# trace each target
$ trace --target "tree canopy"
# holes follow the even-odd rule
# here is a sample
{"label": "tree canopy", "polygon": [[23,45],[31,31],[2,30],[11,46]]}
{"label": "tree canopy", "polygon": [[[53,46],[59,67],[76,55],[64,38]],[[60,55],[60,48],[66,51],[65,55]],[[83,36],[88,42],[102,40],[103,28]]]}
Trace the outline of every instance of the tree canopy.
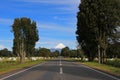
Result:
{"label": "tree canopy", "polygon": [[[108,39],[110,39],[108,38],[115,39],[115,37],[113,37],[113,33],[114,34],[116,30],[115,30],[120,24],[120,13],[119,15],[120,11],[120,1],[118,0],[81,0],[81,3],[79,7],[79,11],[77,15],[77,30],[76,32],[77,36],[77,40],[81,46],[84,51],[87,55],[89,59],[89,61],[92,61],[96,55],[98,55],[99,59],[99,63],[101,63],[103,62],[105,57],[106,57],[106,50],[108,46],[108,41],[109,43]],[[97,52],[98,54],[96,54]]]}
{"label": "tree canopy", "polygon": [[36,26],[36,22],[35,21],[31,21],[30,18],[26,18],[24,17],[22,18],[16,18],[15,17],[14,22],[12,26],[12,30],[14,34],[14,38],[13,43],[14,41],[13,48],[13,53],[18,55],[20,58],[21,63],[25,61],[25,56],[29,56],[33,54],[36,41],[38,41],[39,40],[37,27]]}
{"label": "tree canopy", "polygon": [[10,57],[14,56],[11,51],[10,52],[7,48],[3,48],[5,49],[0,50],[0,57]]}

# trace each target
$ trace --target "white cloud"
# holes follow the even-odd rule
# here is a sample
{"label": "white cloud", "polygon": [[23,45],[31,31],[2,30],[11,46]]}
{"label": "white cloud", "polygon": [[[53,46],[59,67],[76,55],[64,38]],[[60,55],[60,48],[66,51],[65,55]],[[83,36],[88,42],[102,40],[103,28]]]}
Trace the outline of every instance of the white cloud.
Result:
{"label": "white cloud", "polygon": [[0,40],[0,42],[12,42],[12,40]]}
{"label": "white cloud", "polygon": [[[35,4],[33,3],[37,4],[35,3],[40,4],[46,4],[53,5],[57,5],[55,8],[59,10],[67,11],[71,12],[70,11],[72,12],[77,10],[76,6],[77,8],[80,2],[80,0],[18,0],[24,2],[28,3],[32,4],[30,3]],[[63,5],[64,5],[64,6],[63,7]],[[59,6],[59,7],[58,8],[58,6]]]}
{"label": "white cloud", "polygon": [[32,2],[37,3],[41,3],[54,4],[60,4],[58,5],[63,4],[61,5],[65,4],[69,4],[67,5],[72,4],[77,4],[81,1],[79,0],[63,0],[65,1],[61,0],[63,1],[59,0],[18,0],[21,1],[26,2],[30,2],[34,3]]}
{"label": "white cloud", "polygon": [[68,17],[70,18],[63,16],[65,17],[54,16],[53,19],[61,21],[66,21],[66,23],[70,22],[74,22],[72,21],[76,22],[76,16],[75,18],[73,17]]}
{"label": "white cloud", "polygon": [[67,46],[73,49],[74,48],[76,48],[76,44],[77,46],[75,38],[74,40],[70,40],[60,39],[51,38],[45,37],[41,37],[39,42],[37,42],[36,47],[45,47],[51,49],[49,48],[53,48],[60,43],[62,43]]}
{"label": "white cloud", "polygon": [[2,18],[0,18],[0,26],[1,24],[6,25],[12,25],[10,24],[14,21],[12,19]]}
{"label": "white cloud", "polygon": [[[11,40],[0,40],[0,49],[2,49],[6,48],[11,51],[12,51],[12,47],[13,41]],[[1,46],[1,44],[2,44],[2,45]]]}
{"label": "white cloud", "polygon": [[45,45],[43,44],[49,44],[47,45],[51,44],[55,44],[55,42],[40,42],[40,41],[35,44]]}
{"label": "white cloud", "polygon": [[68,27],[55,24],[51,23],[38,23],[37,27],[38,25],[38,28],[42,29],[46,29],[59,31],[66,32],[70,32],[70,33],[75,31],[75,27],[74,26],[72,27]]}
{"label": "white cloud", "polygon": [[0,45],[0,49],[4,49],[5,47],[2,45]]}

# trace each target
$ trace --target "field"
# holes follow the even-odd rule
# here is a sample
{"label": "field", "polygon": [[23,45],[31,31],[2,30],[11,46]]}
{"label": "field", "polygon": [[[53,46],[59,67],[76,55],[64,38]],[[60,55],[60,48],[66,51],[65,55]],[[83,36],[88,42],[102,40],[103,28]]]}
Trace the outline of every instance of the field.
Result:
{"label": "field", "polygon": [[9,58],[5,58],[4,61],[0,61],[0,74],[2,74],[12,71],[26,68],[37,64],[42,63],[50,59],[40,59],[36,60],[38,59],[32,61],[28,61],[28,60],[23,64],[21,64],[16,60],[17,61],[11,60],[8,61],[7,59]]}

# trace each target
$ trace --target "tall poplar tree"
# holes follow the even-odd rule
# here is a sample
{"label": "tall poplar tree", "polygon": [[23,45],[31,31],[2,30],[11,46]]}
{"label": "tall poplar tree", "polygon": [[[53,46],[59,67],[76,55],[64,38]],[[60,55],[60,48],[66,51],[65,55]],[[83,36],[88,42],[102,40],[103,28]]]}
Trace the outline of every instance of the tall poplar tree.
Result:
{"label": "tall poplar tree", "polygon": [[[117,26],[119,26],[120,20],[120,1],[118,0],[81,0],[81,3],[79,7],[80,12],[79,10],[77,17],[78,20],[77,25],[77,29],[76,33],[77,35],[77,39],[79,43],[86,52],[87,50],[87,54],[92,55],[93,53],[93,55],[98,52],[99,63],[102,63],[106,60],[104,59],[106,56],[106,50],[108,46],[108,38],[114,37],[112,36],[114,33]],[[88,57],[90,58],[89,55]],[[96,52],[93,52],[94,51]]]}
{"label": "tall poplar tree", "polygon": [[25,57],[27,56],[31,57],[29,56],[32,55],[34,51],[35,43],[39,40],[37,27],[36,26],[36,22],[34,21],[32,21],[28,18],[22,17],[24,18],[18,18],[14,19],[14,22],[12,26],[12,30],[14,34],[13,47],[13,53],[18,55],[20,58],[20,62],[23,63],[25,62]]}

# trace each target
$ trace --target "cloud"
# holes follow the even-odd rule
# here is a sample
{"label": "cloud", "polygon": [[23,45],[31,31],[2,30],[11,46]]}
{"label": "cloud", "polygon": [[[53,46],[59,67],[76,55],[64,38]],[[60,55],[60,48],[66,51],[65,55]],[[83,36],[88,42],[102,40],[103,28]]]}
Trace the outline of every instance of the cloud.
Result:
{"label": "cloud", "polygon": [[1,24],[4,25],[12,25],[10,24],[14,21],[12,19],[2,18],[0,18],[0,26]]}
{"label": "cloud", "polygon": [[12,40],[0,40],[0,42],[10,42],[11,44]]}
{"label": "cloud", "polygon": [[55,4],[57,5],[60,4],[58,5],[69,4],[67,5],[72,4],[77,4],[81,1],[79,0],[63,0],[65,1],[57,0],[18,0],[20,1],[33,3],[42,3],[51,4]]}
{"label": "cloud", "polygon": [[72,27],[63,26],[52,23],[38,23],[37,27],[38,25],[38,28],[47,30],[48,29],[53,31],[53,30],[57,31],[66,32],[71,32],[69,33],[74,32],[74,28],[75,30],[74,26]]}
{"label": "cloud", "polygon": [[74,10],[74,13],[77,9],[76,6],[77,8],[80,2],[80,0],[61,0],[63,1],[59,0],[17,0],[20,2],[28,3],[25,5],[30,4],[34,4],[32,5],[36,4],[40,4],[45,5],[43,4],[47,5],[45,4],[50,5],[55,5],[55,7],[53,8],[55,8],[62,11],[69,11],[69,14],[71,10],[72,14]]}
{"label": "cloud", "polygon": [[47,44],[55,44],[55,42],[40,42],[40,41],[35,44],[38,44],[42,45]]}
{"label": "cloud", "polygon": [[55,16],[54,15],[53,19],[61,21],[65,21],[66,23],[71,22],[76,22],[76,17],[75,19],[73,15],[73,17],[69,17],[61,16],[63,17]]}
{"label": "cloud", "polygon": [[5,47],[2,45],[0,45],[0,49],[4,49]]}
{"label": "cloud", "polygon": [[36,43],[36,47],[45,47],[51,49],[49,48],[54,48],[57,44],[62,43],[67,46],[68,46],[72,49],[76,49],[75,48],[77,44],[76,45],[76,40],[75,39],[73,40],[60,39],[50,38],[46,37],[42,37],[39,39],[41,40]]}

